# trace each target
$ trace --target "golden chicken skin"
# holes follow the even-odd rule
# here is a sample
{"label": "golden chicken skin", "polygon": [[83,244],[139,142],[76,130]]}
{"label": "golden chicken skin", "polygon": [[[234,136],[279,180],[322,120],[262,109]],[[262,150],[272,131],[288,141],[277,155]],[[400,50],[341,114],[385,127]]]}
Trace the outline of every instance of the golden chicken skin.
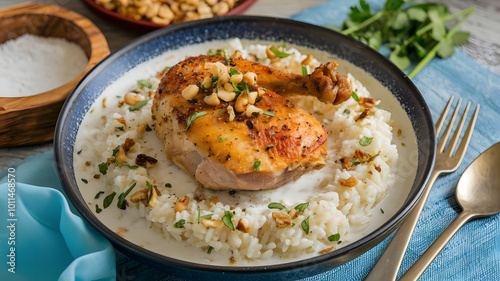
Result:
{"label": "golden chicken skin", "polygon": [[171,68],[162,79],[154,98],[152,112],[156,133],[163,143],[167,157],[192,176],[205,188],[220,190],[259,190],[276,188],[290,181],[298,178],[307,171],[324,167],[327,154],[326,146],[327,134],[322,125],[308,112],[296,106],[284,97],[291,95],[312,95],[324,102],[339,104],[351,97],[352,87],[345,76],[335,72],[337,65],[334,61],[317,67],[311,75],[300,75],[283,72],[258,63],[238,58],[226,58],[218,55],[190,57]]}

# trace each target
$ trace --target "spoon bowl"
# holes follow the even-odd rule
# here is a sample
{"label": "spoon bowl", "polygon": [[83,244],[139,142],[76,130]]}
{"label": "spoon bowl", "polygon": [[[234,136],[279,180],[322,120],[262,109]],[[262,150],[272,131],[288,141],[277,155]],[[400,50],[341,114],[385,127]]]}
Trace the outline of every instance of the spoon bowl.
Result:
{"label": "spoon bowl", "polygon": [[456,197],[463,210],[471,213],[476,217],[490,216],[495,214],[500,213],[500,175],[496,163],[500,163],[500,143],[497,143],[483,153],[472,163],[469,166],[463,174],[458,183],[456,193]]}
{"label": "spoon bowl", "polygon": [[458,216],[450,225],[436,240],[429,248],[401,278],[400,281],[411,280],[417,280],[453,236],[465,223],[474,218],[491,216],[500,213],[500,174],[496,165],[500,160],[500,142],[488,149],[470,164],[461,177],[457,186],[456,193],[456,198],[463,210]]}

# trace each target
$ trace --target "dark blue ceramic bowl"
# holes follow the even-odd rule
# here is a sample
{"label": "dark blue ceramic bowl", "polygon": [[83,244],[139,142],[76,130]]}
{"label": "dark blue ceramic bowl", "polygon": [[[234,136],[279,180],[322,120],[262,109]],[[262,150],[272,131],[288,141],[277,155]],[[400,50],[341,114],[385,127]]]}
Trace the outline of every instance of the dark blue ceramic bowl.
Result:
{"label": "dark blue ceramic bowl", "polygon": [[[361,255],[380,242],[397,228],[421,195],[433,166],[435,155],[435,131],[429,110],[420,93],[408,77],[383,56],[365,45],[331,30],[308,24],[285,19],[247,16],[232,16],[179,24],[147,34],[106,58],[91,71],[87,75],[78,85],[67,99],[58,120],[55,138],[55,157],[59,175],[68,197],[86,220],[104,236],[112,242],[116,248],[125,254],[149,266],[154,266],[169,272],[189,279],[210,278],[240,280],[272,279],[288,280],[306,277],[328,271]],[[149,251],[122,238],[102,224],[91,212],[79,191],[74,174],[73,161],[73,153],[75,137],[84,116],[104,88],[135,66],[166,51],[195,43],[235,37],[260,40],[286,41],[301,46],[319,49],[328,52],[361,68],[389,89],[401,104],[410,119],[417,139],[418,151],[418,168],[411,190],[400,210],[383,225],[360,240],[327,254],[295,262],[267,266],[245,267],[216,266],[192,263],[168,257]]]}

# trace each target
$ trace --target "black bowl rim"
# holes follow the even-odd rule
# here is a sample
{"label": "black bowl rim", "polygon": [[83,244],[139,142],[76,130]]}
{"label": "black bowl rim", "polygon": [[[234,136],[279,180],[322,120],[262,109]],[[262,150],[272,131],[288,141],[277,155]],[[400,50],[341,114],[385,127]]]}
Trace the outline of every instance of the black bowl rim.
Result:
{"label": "black bowl rim", "polygon": [[[429,179],[434,166],[436,150],[435,131],[430,111],[420,92],[406,74],[381,54],[356,40],[330,29],[307,23],[288,19],[259,16],[239,16],[218,17],[183,23],[160,29],[142,36],[113,53],[99,63],[81,80],[70,94],[62,109],[56,125],[54,144],[55,160],[58,174],[64,189],[70,200],[88,223],[109,240],[118,248],[142,260],[194,271],[217,272],[241,274],[258,274],[279,272],[298,269],[320,264],[324,264],[338,257],[341,261],[334,261],[334,265],[327,265],[330,269],[351,261],[353,257],[344,258],[347,253],[353,251],[360,252],[360,247],[366,247],[361,253],[366,252],[384,239],[397,228],[402,221],[413,208],[421,196]],[[64,150],[63,131],[62,130],[64,122],[71,113],[71,108],[79,92],[105,68],[122,55],[148,42],[176,31],[184,30],[207,24],[220,24],[227,22],[251,22],[263,24],[279,23],[294,27],[318,29],[336,36],[342,37],[355,47],[361,49],[382,62],[393,71],[397,73],[412,90],[415,102],[424,113],[426,124],[430,134],[428,160],[420,176],[417,174],[411,189],[419,186],[413,197],[407,198],[403,205],[394,216],[381,226],[366,236],[352,243],[330,253],[297,261],[277,264],[253,266],[224,266],[196,263],[172,258],[143,248],[121,237],[112,231],[93,215],[77,188],[71,186],[70,180],[74,175],[69,174],[65,167]]]}

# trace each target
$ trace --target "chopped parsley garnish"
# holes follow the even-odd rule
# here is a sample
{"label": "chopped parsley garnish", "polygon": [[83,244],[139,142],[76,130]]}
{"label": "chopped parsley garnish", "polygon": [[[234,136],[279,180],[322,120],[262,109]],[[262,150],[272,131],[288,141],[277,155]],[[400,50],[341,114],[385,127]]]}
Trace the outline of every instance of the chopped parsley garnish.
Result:
{"label": "chopped parsley garnish", "polygon": [[181,219],[175,223],[174,226],[176,228],[184,228],[184,224],[187,222],[183,219]]}
{"label": "chopped parsley garnish", "polygon": [[148,131],[152,131],[152,130],[148,124],[147,125],[145,130]]}
{"label": "chopped parsley garnish", "polygon": [[358,95],[354,92],[353,91],[351,95],[354,100],[358,102],[359,100],[359,99]]}
{"label": "chopped parsley garnish", "polygon": [[102,210],[98,205],[98,204],[95,205],[96,213],[98,213],[102,212]]}
{"label": "chopped parsley garnish", "polygon": [[309,203],[303,203],[298,205],[293,209],[295,209],[302,212],[308,207]]}
{"label": "chopped parsley garnish", "polygon": [[269,144],[268,146],[267,144],[266,151],[268,151],[275,146],[273,145],[275,144]]}
{"label": "chopped parsley garnish", "polygon": [[139,109],[148,103],[149,100],[147,99],[145,99],[132,106],[128,108],[130,112],[131,111],[135,111]]}
{"label": "chopped parsley garnish", "polygon": [[221,143],[223,142],[223,138],[221,137],[219,137],[218,142]]}
{"label": "chopped parsley garnish", "polygon": [[303,229],[306,234],[309,234],[309,222],[310,216],[307,217],[307,218],[303,220],[301,224],[301,228]]}
{"label": "chopped parsley garnish", "polygon": [[83,183],[84,182],[86,184],[88,184],[88,180],[83,178],[81,179]]}
{"label": "chopped parsley garnish", "polygon": [[209,90],[199,81],[197,81],[197,86],[202,90],[207,93]]}
{"label": "chopped parsley garnish", "polygon": [[118,197],[117,207],[119,208],[123,208],[123,205],[126,197],[132,190],[136,185],[135,181],[131,186],[131,187],[127,189],[124,193],[121,193]]}
{"label": "chopped parsley garnish", "polygon": [[116,166],[118,167],[122,167],[124,166],[128,167],[133,170],[137,169],[139,166],[137,165],[121,164],[118,162],[117,155],[121,145],[118,145],[117,147],[113,149],[112,157],[114,157],[114,161]]}
{"label": "chopped parsley garnish", "polygon": [[356,166],[360,164],[362,162],[358,161],[354,161],[353,163],[352,161],[352,166]]}
{"label": "chopped parsley garnish", "polygon": [[146,87],[150,89],[152,88],[152,84],[145,80],[138,80],[137,82],[138,86],[142,87]]}
{"label": "chopped parsley garnish", "polygon": [[150,190],[152,187],[152,185],[147,181],[146,180],[146,185]]}
{"label": "chopped parsley garnish", "polygon": [[236,74],[240,74],[241,72],[234,68],[230,68],[230,76],[232,76]]}
{"label": "chopped parsley garnish", "polygon": [[98,167],[101,174],[106,175],[108,168],[109,164],[106,162],[104,162],[100,164],[99,163]]}
{"label": "chopped parsley garnish", "polygon": [[227,211],[226,211],[224,216],[222,218],[223,223],[231,230],[234,231],[235,229],[231,219],[233,215],[231,212]]}
{"label": "chopped parsley garnish", "polygon": [[211,247],[210,245],[207,251],[207,254],[211,254],[211,253],[213,249],[212,245]]}
{"label": "chopped parsley garnish", "polygon": [[198,118],[207,114],[207,112],[204,111],[196,113],[189,117],[186,123],[186,130],[184,131],[187,131],[190,127],[193,121]]}
{"label": "chopped parsley garnish", "polygon": [[264,111],[262,114],[272,117],[276,116],[275,115],[275,114],[269,111]]}
{"label": "chopped parsley garnish", "polygon": [[349,114],[350,112],[350,110],[349,109],[345,109],[343,113],[345,114]]}
{"label": "chopped parsley garnish", "polygon": [[[237,95],[241,94],[241,93],[244,89],[242,85],[238,84],[234,84],[236,83],[230,81],[229,83],[232,85],[234,90],[236,94]],[[235,99],[236,101],[236,98]]]}
{"label": "chopped parsley garnish", "polygon": [[277,56],[281,58],[284,58],[289,56],[290,54],[283,52],[279,51],[276,47],[272,46],[271,48],[270,46],[270,50]]}
{"label": "chopped parsley garnish", "polygon": [[116,129],[120,131],[124,131],[124,127],[122,126],[120,127],[116,127]]}
{"label": "chopped parsley garnish", "polygon": [[208,215],[204,215],[199,218],[203,219],[211,219],[213,215],[214,214],[206,214]]}
{"label": "chopped parsley garnish", "polygon": [[379,105],[375,105],[375,107],[386,111],[388,111],[390,110],[386,107]]}
{"label": "chopped parsley garnish", "polygon": [[166,183],[165,186],[167,188],[172,188],[172,184],[168,183]]}
{"label": "chopped parsley garnish", "polygon": [[381,207],[380,210],[383,215],[384,213],[384,211]]}
{"label": "chopped parsley garnish", "polygon": [[289,211],[285,206],[280,203],[273,202],[268,205],[269,210],[270,209],[274,209],[285,210],[288,214],[289,212]]}
{"label": "chopped parsley garnish", "polygon": [[116,192],[114,192],[110,194],[104,198],[103,203],[103,208],[105,208],[109,207],[109,206],[112,202],[116,194]]}
{"label": "chopped parsley garnish", "polygon": [[260,170],[261,162],[262,161],[255,161],[254,164],[254,169],[255,171],[259,171]]}
{"label": "chopped parsley garnish", "polygon": [[217,76],[212,76],[211,79],[212,83],[212,87],[215,88],[216,88],[219,77]]}
{"label": "chopped parsley garnish", "polygon": [[79,155],[82,151],[82,149],[78,151],[77,154]]}
{"label": "chopped parsley garnish", "polygon": [[328,237],[328,239],[330,242],[339,241],[340,239],[340,234],[338,233],[336,234],[334,234]]}
{"label": "chopped parsley garnish", "polygon": [[281,46],[284,48],[286,48],[286,44],[282,39],[281,41]]}
{"label": "chopped parsley garnish", "polygon": [[363,146],[367,146],[371,144],[373,139],[373,137],[369,138],[371,137],[363,137],[359,142],[360,145]]}
{"label": "chopped parsley garnish", "polygon": [[95,195],[94,199],[98,199],[102,193],[103,195],[104,193],[104,191],[100,191]]}
{"label": "chopped parsley garnish", "polygon": [[304,65],[301,66],[302,70],[302,74],[305,75],[307,75],[308,74],[307,69],[308,68]]}

